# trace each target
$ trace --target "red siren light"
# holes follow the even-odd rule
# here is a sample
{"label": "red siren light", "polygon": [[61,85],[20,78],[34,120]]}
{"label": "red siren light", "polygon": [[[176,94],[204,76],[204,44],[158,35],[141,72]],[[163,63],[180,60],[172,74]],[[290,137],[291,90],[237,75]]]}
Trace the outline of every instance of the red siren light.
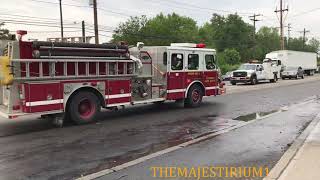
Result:
{"label": "red siren light", "polygon": [[21,41],[23,36],[26,35],[27,35],[27,31],[23,30],[17,30],[17,32],[15,32],[19,35],[18,36],[19,41]]}
{"label": "red siren light", "polygon": [[198,44],[197,43],[196,48],[205,48],[206,46],[206,44],[200,43],[201,44]]}

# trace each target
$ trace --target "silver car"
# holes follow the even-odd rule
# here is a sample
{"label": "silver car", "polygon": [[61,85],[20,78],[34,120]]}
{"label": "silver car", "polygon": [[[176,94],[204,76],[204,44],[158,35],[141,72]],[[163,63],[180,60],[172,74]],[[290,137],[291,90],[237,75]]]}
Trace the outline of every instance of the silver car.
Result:
{"label": "silver car", "polygon": [[287,78],[290,79],[297,79],[299,78],[304,79],[304,72],[302,68],[300,67],[287,67],[282,73],[282,78],[283,80]]}

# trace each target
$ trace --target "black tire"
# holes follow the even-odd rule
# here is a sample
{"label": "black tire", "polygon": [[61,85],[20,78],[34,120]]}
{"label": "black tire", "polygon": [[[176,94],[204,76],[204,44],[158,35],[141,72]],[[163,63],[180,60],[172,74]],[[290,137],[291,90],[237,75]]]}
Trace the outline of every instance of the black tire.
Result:
{"label": "black tire", "polygon": [[277,81],[277,76],[278,75],[274,74],[274,78],[269,81],[272,83],[276,83]]}
{"label": "black tire", "polygon": [[251,81],[250,79],[251,85],[255,85],[259,82],[258,81],[256,76],[251,77]]}
{"label": "black tire", "polygon": [[301,79],[304,79],[304,75],[303,76],[302,74]]}
{"label": "black tire", "polygon": [[153,104],[160,105],[164,104],[165,101],[156,101],[158,102],[153,102]]}
{"label": "black tire", "polygon": [[304,72],[309,76],[311,76],[311,71],[309,70]]}
{"label": "black tire", "polygon": [[202,89],[199,85],[194,85],[192,86],[191,86],[188,92],[187,97],[184,102],[185,107],[192,107],[190,108],[199,107],[201,105],[202,101],[202,100],[204,93]]}
{"label": "black tire", "polygon": [[233,81],[229,82],[232,84],[230,85],[236,85],[237,83]]}
{"label": "black tire", "polygon": [[298,79],[298,75],[297,76],[296,74],[295,79]]}
{"label": "black tire", "polygon": [[282,80],[285,80],[287,78],[282,77]]}
{"label": "black tire", "polygon": [[81,124],[87,124],[93,122],[96,118],[101,109],[101,107],[99,99],[94,93],[86,91],[80,91],[72,97],[70,104],[69,102],[68,110],[68,114],[71,120],[80,125]]}

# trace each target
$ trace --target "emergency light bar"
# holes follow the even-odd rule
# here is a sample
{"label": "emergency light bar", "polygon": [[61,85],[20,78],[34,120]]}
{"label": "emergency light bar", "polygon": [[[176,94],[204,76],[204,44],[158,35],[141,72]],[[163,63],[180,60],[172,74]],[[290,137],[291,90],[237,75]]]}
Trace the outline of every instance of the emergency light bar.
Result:
{"label": "emergency light bar", "polygon": [[194,48],[205,48],[206,46],[206,44],[202,44],[188,43],[171,43],[171,46],[174,47],[179,47]]}

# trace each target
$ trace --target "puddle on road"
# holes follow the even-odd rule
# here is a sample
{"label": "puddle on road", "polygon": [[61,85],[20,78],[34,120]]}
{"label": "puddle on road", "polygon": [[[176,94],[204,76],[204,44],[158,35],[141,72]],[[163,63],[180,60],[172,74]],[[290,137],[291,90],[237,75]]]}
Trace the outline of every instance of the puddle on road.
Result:
{"label": "puddle on road", "polygon": [[234,120],[248,122],[254,120],[259,119],[264,117],[278,112],[282,112],[284,110],[274,110],[272,111],[266,112],[262,112],[254,113],[246,115],[240,116],[234,119]]}

